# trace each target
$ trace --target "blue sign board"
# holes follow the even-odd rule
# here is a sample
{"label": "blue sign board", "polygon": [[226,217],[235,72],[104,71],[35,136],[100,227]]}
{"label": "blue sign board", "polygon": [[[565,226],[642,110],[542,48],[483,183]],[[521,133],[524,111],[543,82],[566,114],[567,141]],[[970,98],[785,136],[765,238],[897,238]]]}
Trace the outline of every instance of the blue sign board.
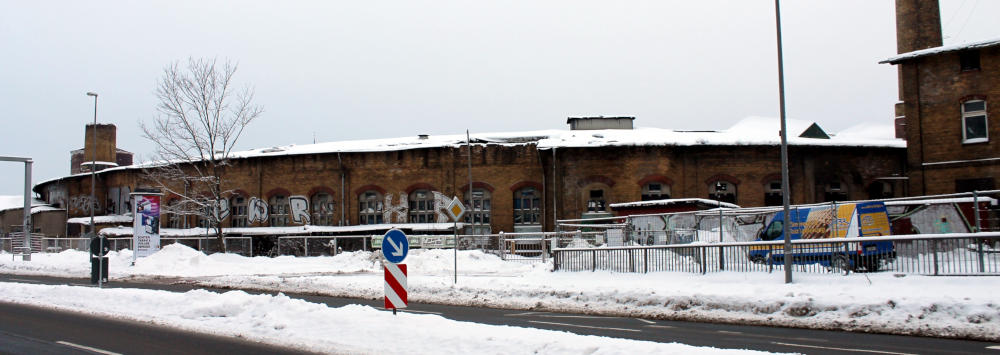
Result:
{"label": "blue sign board", "polygon": [[384,236],[382,240],[382,252],[386,260],[392,263],[397,264],[402,262],[408,254],[409,244],[406,235],[401,231],[397,229],[390,229]]}

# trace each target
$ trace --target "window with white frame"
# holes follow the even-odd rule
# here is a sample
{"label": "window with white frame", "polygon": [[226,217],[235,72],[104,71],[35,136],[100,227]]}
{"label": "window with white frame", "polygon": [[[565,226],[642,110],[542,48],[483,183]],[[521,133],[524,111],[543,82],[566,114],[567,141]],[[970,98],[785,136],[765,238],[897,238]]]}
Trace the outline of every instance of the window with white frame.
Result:
{"label": "window with white frame", "polygon": [[334,217],[335,203],[330,193],[320,192],[313,195],[311,199],[312,220],[311,221],[312,225],[325,226],[329,226],[333,225]]}
{"label": "window with white frame", "polygon": [[424,189],[420,189],[412,192],[409,196],[409,223],[432,223],[436,221],[436,212],[434,209],[434,199],[433,194],[428,190]]}
{"label": "window with white frame", "polygon": [[230,225],[233,227],[247,227],[248,223],[247,214],[247,208],[248,200],[243,196],[237,195],[230,199],[231,216]]}
{"label": "window with white frame", "polygon": [[289,216],[289,205],[288,196],[282,195],[274,195],[269,200],[269,226],[285,226],[288,224]]}
{"label": "window with white frame", "polygon": [[382,194],[374,190],[370,190],[364,192],[358,196],[359,202],[359,224],[383,224],[383,199]]}
{"label": "window with white frame", "polygon": [[490,224],[491,220],[491,196],[490,192],[484,189],[473,189],[471,202],[467,196],[465,203],[467,210],[464,218],[466,223],[471,225],[467,229],[467,234],[478,235],[489,234],[492,232]]}
{"label": "window with white frame", "polygon": [[670,186],[659,182],[651,182],[646,184],[642,186],[641,199],[642,201],[646,201],[664,199],[669,199],[671,195],[670,194]]}
{"label": "window with white frame", "polygon": [[541,209],[540,202],[540,194],[536,188],[532,187],[525,187],[518,190],[514,193],[513,208],[514,222],[515,226],[532,225],[541,225],[540,214]]}
{"label": "window with white frame", "polygon": [[969,100],[962,103],[962,109],[963,143],[979,143],[988,141],[988,130],[986,104],[986,100]]}

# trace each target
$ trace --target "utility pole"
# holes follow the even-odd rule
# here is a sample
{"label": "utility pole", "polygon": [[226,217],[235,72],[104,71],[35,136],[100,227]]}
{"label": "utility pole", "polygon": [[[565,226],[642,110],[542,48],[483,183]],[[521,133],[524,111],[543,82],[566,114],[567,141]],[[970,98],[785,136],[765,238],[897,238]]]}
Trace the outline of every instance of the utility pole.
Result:
{"label": "utility pole", "polygon": [[779,0],[775,0],[775,10],[777,42],[777,49],[780,115],[781,157],[782,193],[783,211],[787,222],[782,224],[784,240],[784,267],[785,283],[792,283],[792,249],[789,231],[789,224],[794,221],[789,214],[790,197],[789,180],[787,134],[784,89],[783,62],[781,31],[780,6]]}

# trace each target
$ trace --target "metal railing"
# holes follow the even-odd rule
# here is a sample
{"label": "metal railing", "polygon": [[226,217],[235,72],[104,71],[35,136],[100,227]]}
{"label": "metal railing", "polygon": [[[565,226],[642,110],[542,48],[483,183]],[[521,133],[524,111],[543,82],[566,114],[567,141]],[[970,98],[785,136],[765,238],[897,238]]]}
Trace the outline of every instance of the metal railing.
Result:
{"label": "metal railing", "polygon": [[[88,251],[90,244],[90,238],[72,238],[58,237],[52,238],[47,237],[40,238],[42,247],[39,251],[52,253],[56,253],[66,250]],[[217,240],[215,237],[160,237],[161,247],[167,245],[175,243],[181,243],[198,250],[219,250],[216,246]],[[226,237],[227,252],[236,253],[253,257],[253,240],[249,237]],[[118,251],[132,248],[132,238],[107,238],[110,244],[111,250]],[[7,242],[4,245],[6,251]]]}
{"label": "metal railing", "polygon": [[[1000,232],[966,233],[852,238],[835,238],[816,240],[793,240],[793,272],[873,272],[884,271],[898,273],[932,275],[1000,275]],[[703,273],[725,271],[748,272],[769,272],[783,269],[785,255],[782,241],[765,242],[702,243],[675,245],[586,248],[558,248],[553,250],[554,270],[573,271],[587,271],[606,270],[618,272],[644,273],[658,271],[673,271]]]}

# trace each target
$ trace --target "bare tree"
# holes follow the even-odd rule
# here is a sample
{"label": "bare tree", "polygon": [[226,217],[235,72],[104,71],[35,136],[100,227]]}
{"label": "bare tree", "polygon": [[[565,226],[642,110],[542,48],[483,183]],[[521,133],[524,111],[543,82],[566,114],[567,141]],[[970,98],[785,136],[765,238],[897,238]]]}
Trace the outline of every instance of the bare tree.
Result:
{"label": "bare tree", "polygon": [[187,216],[197,215],[207,220],[214,229],[221,248],[226,251],[221,221],[228,216],[228,197],[231,191],[227,190],[223,175],[231,153],[246,126],[261,115],[263,107],[253,104],[254,93],[251,87],[236,89],[232,80],[238,66],[228,61],[218,66],[215,59],[189,59],[183,69],[178,61],[166,67],[155,91],[158,101],[157,114],[150,124],[142,123],[143,135],[155,145],[158,163],[146,170],[146,175],[166,192],[179,196],[178,203],[161,207],[166,212]]}

